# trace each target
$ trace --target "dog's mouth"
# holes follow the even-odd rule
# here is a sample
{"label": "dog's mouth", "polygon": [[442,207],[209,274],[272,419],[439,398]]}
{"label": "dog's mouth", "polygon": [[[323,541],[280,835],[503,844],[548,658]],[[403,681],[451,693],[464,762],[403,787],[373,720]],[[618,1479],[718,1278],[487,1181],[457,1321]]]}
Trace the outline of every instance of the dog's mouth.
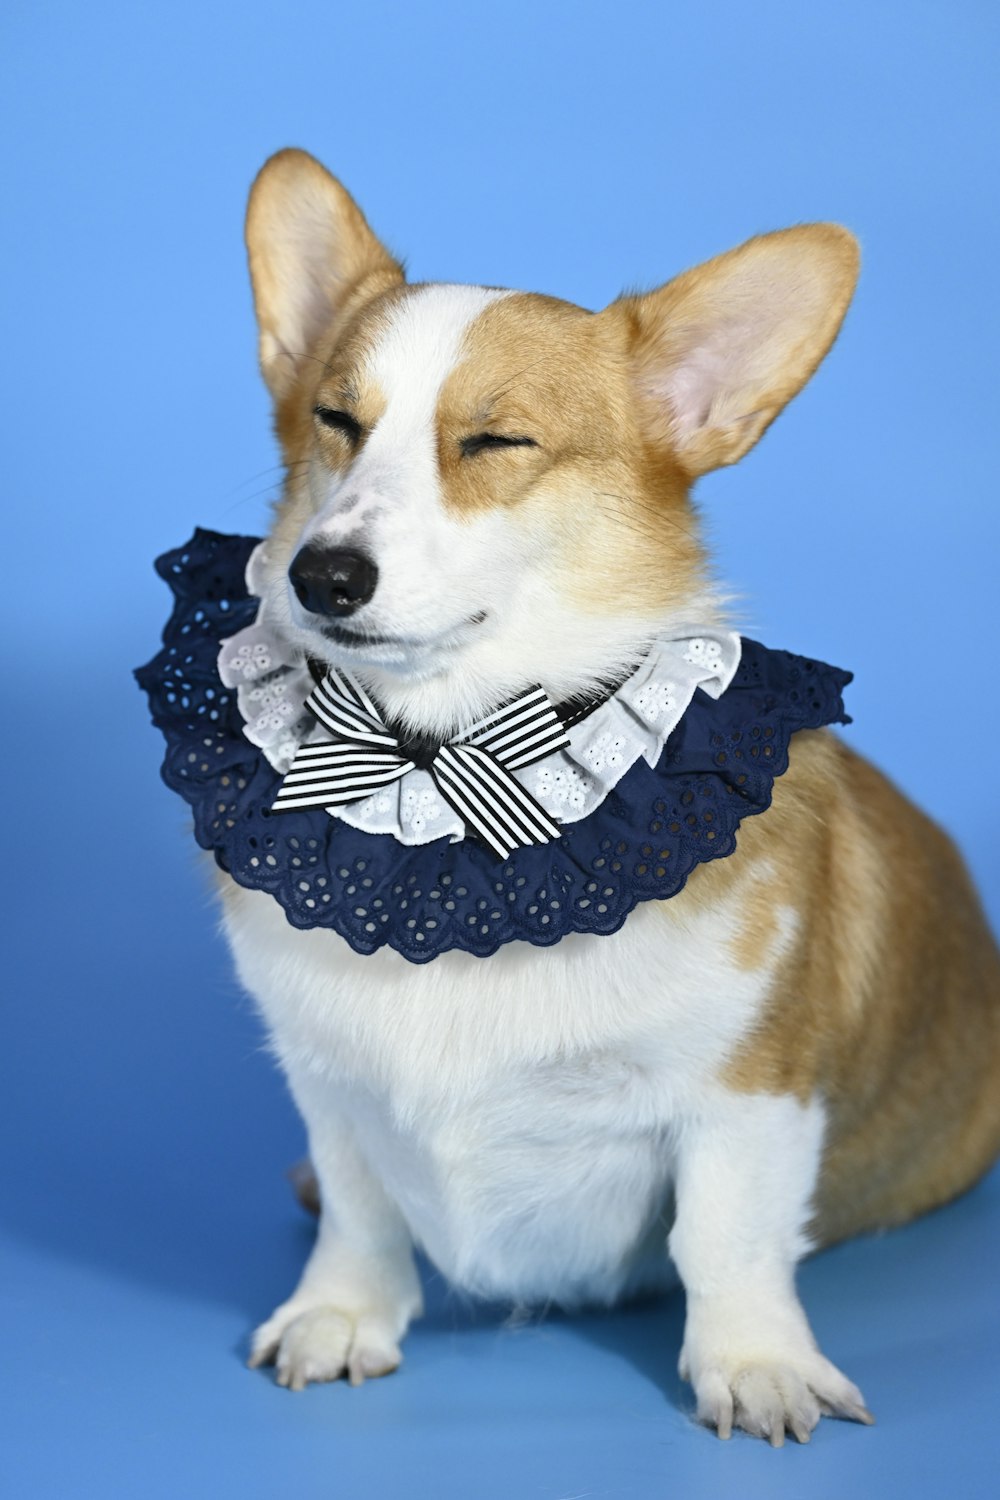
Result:
{"label": "dog's mouth", "polygon": [[319,628],[324,637],[337,645],[360,651],[368,649],[384,649],[409,652],[429,649],[446,644],[455,639],[465,627],[481,625],[488,617],[487,611],[482,610],[446,629],[426,637],[415,637],[400,635],[388,635],[362,629],[353,629],[343,624],[330,621],[324,622]]}

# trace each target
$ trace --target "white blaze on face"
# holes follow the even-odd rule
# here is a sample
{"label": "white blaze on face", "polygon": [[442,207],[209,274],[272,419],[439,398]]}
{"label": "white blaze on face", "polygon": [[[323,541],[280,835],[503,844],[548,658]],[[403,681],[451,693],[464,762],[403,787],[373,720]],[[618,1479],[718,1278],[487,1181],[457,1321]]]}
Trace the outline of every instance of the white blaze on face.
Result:
{"label": "white blaze on face", "polygon": [[[573,525],[553,531],[554,500],[568,499],[540,482],[525,505],[483,505],[463,510],[447,502],[439,464],[439,410],[443,387],[471,349],[487,369],[476,326],[487,307],[518,294],[476,287],[436,285],[414,289],[389,305],[385,321],[367,349],[358,380],[375,388],[382,410],[352,465],[336,474],[316,455],[309,466],[310,518],[274,576],[277,618],[286,618],[292,638],[311,654],[360,672],[387,710],[441,733],[470,722],[525,687],[540,683],[557,699],[585,689],[637,662],[652,633],[652,622],[635,614],[625,593],[620,614],[590,610],[564,587],[572,572]],[[309,542],[363,550],[377,565],[378,581],[372,600],[341,623],[354,640],[346,642],[298,606],[287,580],[287,566],[297,547]],[[509,378],[509,357],[498,359],[495,385]],[[576,525],[588,504],[587,482],[581,480]],[[474,411],[469,432],[449,437],[476,436]]]}
{"label": "white blaze on face", "polygon": [[342,475],[333,475],[317,460],[311,467],[310,486],[315,513],[301,540],[359,547],[374,559],[380,574],[375,596],[357,624],[372,633],[421,643],[459,626],[488,606],[496,555],[483,532],[497,529],[488,516],[479,525],[450,516],[442,498],[438,459],[437,406],[443,385],[462,357],[464,335],[485,308],[510,293],[476,287],[437,285],[417,289],[393,308],[389,325],[367,354],[366,373],[385,401],[384,410],[354,464]]}

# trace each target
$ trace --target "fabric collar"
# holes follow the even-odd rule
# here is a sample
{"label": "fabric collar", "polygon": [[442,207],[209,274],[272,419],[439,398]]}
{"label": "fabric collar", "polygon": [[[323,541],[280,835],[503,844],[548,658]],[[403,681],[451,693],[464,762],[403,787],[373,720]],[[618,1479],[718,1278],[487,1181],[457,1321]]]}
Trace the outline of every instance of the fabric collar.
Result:
{"label": "fabric collar", "polygon": [[[388,831],[368,831],[316,810],[268,816],[283,772],[271,759],[280,755],[280,735],[265,749],[250,738],[238,696],[274,684],[265,671],[236,689],[219,675],[220,645],[254,629],[259,601],[248,591],[246,568],[259,539],[198,530],[188,544],[157,559],[157,570],[174,591],[175,605],[158,654],[136,674],[167,745],[162,777],[193,809],[195,838],[239,884],[274,895],[294,927],[331,927],[361,954],[389,946],[413,962],[425,962],[453,948],[485,957],[513,939],[547,946],[571,932],[612,933],[640,901],[676,895],[696,864],[732,853],[739,822],[769,806],[774,780],[787,769],[790,737],[796,730],[849,721],[840,696],[852,674],[745,639],[725,688],[711,674],[693,686],[685,707],[656,750],[644,746],[627,767],[607,764],[614,738],[602,748],[611,783],[591,811],[569,807],[569,791],[559,807],[565,830],[551,843],[519,850],[502,863],[475,842],[425,819],[422,842],[405,843]],[[289,715],[274,712],[273,725],[295,750]],[[585,721],[589,724],[607,709],[630,713],[619,692]],[[261,714],[276,709],[284,694],[269,702],[255,700]],[[262,664],[266,645],[242,639]]]}
{"label": "fabric collar", "polygon": [[[517,780],[548,816],[567,826],[593,814],[641,756],[655,767],[672,732],[677,727],[699,689],[716,699],[729,687],[740,661],[741,639],[735,632],[694,624],[655,642],[640,666],[610,694],[565,706],[569,743],[516,774]],[[280,774],[287,772],[298,749],[329,738],[304,707],[315,686],[315,676],[271,621],[260,600],[252,623],[223,640],[216,665],[223,685],[235,691],[245,734]],[[403,845],[425,845],[444,836],[456,843],[468,835],[462,817],[440,795],[428,770],[417,769],[371,796],[326,811],[362,832],[393,835]],[[253,549],[246,570],[246,588],[250,595],[262,594],[266,543]]]}

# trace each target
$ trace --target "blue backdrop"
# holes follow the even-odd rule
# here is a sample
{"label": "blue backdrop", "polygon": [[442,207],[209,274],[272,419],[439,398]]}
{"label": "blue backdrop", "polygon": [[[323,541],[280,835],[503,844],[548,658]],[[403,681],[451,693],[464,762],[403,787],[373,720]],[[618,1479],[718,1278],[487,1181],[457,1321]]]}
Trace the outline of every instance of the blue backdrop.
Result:
{"label": "blue backdrop", "polygon": [[987,3],[696,4],[506,4],[499,12],[451,3],[78,5],[9,5],[3,25],[3,407],[7,432],[1,604],[9,673],[3,696],[9,839],[4,851],[6,961],[2,1311],[4,1475],[17,1496],[532,1496],[777,1495],[994,1493],[1000,1316],[995,1277],[1000,1181],[902,1233],[837,1249],[803,1269],[806,1302],[826,1351],[862,1385],[880,1420],[873,1431],[824,1422],[810,1449],[717,1442],[691,1425],[675,1369],[680,1303],[508,1329],[495,1309],[469,1309],[430,1279],[430,1315],[409,1340],[404,1373],[356,1392],[339,1385],[292,1396],[241,1367],[247,1329],[289,1290],[310,1240],[281,1176],[301,1146],[300,1130],[229,969],[180,806],[157,784],[158,745],[128,671],[154,651],[168,598],[149,561],[193,529],[259,530],[278,481],[240,238],[245,191],[262,158],[285,143],[307,146],[342,176],[415,277],[519,285],[599,306],[625,286],[650,285],[759,231],[813,218],[841,219],[861,236],[862,286],[839,343],[809,388],[745,462],[702,483],[700,498],[746,628],[765,640],[854,668],[849,736],[959,836],[995,918],[1000,910],[1000,817],[989,758],[1000,726],[992,685],[996,603],[997,7]]}

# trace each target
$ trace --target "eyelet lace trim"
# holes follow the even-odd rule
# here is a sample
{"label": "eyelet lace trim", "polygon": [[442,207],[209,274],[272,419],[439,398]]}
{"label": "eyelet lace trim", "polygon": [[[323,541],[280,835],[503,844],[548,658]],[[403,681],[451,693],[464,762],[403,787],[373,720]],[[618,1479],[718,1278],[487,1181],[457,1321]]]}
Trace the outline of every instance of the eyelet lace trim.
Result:
{"label": "eyelet lace trim", "polygon": [[[191,806],[196,839],[240,885],[274,895],[294,927],[330,927],[362,954],[387,945],[415,963],[455,949],[485,957],[513,939],[547,946],[571,932],[613,933],[639,901],[668,898],[680,890],[696,864],[732,853],[740,820],[769,806],[774,780],[787,768],[789,742],[794,731],[847,720],[840,695],[851,674],[744,639],[740,661],[728,689],[716,698],[699,686],[653,764],[641,753],[593,811],[568,821],[559,840],[521,850],[502,863],[471,839],[452,842],[435,821],[414,777],[404,815],[415,834],[434,836],[416,848],[388,834],[365,832],[318,811],[268,815],[282,775],[246,732],[236,688],[224,684],[216,667],[221,641],[237,636],[252,649],[268,643],[242,637],[255,623],[257,600],[248,594],[244,570],[258,540],[198,530],[187,545],[161,557],[156,567],[176,595],[162,650],[136,674],[167,744],[162,776]],[[581,766],[527,768],[537,776],[548,770],[552,807],[575,811],[586,794],[576,778],[615,772],[617,726],[612,722],[586,743],[608,765],[592,773]],[[280,730],[270,719],[256,730],[279,755]],[[651,678],[647,708],[671,714]],[[290,698],[287,693],[261,706],[251,723]],[[686,647],[703,671],[694,636]],[[258,676],[249,686],[269,686]]]}
{"label": "eyelet lace trim", "polygon": [[[732,632],[693,626],[656,642],[640,668],[611,698],[569,729],[569,745],[514,775],[561,824],[589,817],[640,757],[655,765],[669,736],[688,707],[697,687],[717,698],[728,688],[740,658],[740,637]],[[306,665],[269,621],[265,605],[260,603],[253,623],[223,641],[218,655],[218,672],[225,686],[235,689],[246,736],[282,775],[287,771],[301,742],[314,742],[329,737],[303,707],[314,683]],[[414,769],[379,796],[327,810],[328,814],[369,833],[388,833],[406,845],[429,843],[444,836],[458,842],[468,834],[460,815],[440,797],[428,772]],[[264,543],[250,555],[246,585],[251,595],[264,570]]]}

